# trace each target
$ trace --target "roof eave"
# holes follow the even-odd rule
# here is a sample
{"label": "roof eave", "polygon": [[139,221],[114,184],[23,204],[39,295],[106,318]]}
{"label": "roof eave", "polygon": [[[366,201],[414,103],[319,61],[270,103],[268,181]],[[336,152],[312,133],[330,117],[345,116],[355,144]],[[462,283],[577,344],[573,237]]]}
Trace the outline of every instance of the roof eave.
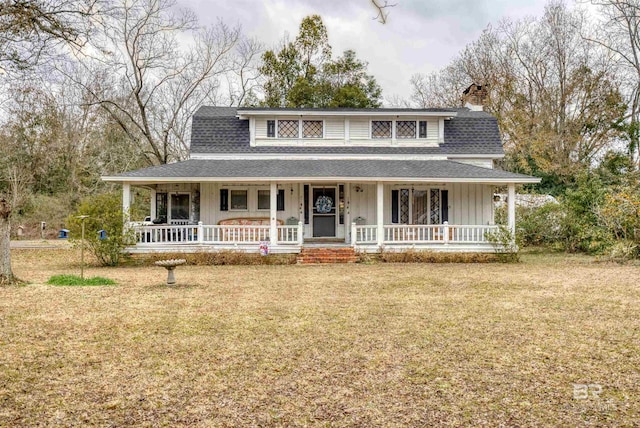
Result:
{"label": "roof eave", "polygon": [[373,110],[369,111],[349,111],[317,110],[271,110],[267,109],[263,110],[237,110],[238,119],[248,119],[257,116],[347,116],[417,116],[430,117],[451,118],[457,116],[457,112],[445,111],[422,111],[418,110],[414,111],[377,111]]}
{"label": "roof eave", "polygon": [[325,182],[329,181],[360,182],[366,181],[375,182],[422,182],[455,183],[498,184],[514,183],[517,184],[531,184],[540,183],[541,179],[537,177],[490,178],[474,178],[454,177],[450,178],[438,177],[322,177],[139,177],[117,176],[102,176],[102,180],[108,182],[137,183],[144,184],[156,183],[217,182],[254,182],[258,181],[295,182],[305,181],[308,182]]}

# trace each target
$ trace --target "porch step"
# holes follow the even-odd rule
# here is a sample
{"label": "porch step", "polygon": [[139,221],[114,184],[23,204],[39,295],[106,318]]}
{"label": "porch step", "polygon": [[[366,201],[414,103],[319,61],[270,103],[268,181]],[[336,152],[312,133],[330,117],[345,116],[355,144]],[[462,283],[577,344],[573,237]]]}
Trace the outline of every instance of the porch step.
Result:
{"label": "porch step", "polygon": [[297,257],[297,263],[302,264],[338,263],[355,263],[357,259],[355,251],[352,247],[342,247],[338,248],[320,247],[307,248],[303,247]]}

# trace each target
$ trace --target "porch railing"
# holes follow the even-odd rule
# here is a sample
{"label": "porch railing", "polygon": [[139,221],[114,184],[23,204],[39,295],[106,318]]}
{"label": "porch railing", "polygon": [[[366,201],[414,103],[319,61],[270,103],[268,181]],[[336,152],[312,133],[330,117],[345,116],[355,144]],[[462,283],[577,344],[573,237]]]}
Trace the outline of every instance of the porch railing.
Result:
{"label": "porch railing", "polygon": [[[498,230],[499,226],[493,225],[450,225],[445,223],[441,225],[384,225],[382,243],[386,245],[401,244],[418,244],[422,243],[431,244],[469,244],[488,243],[487,234]],[[377,244],[377,225],[360,225],[352,224],[352,235],[356,239],[351,243],[355,245],[364,244]]]}
{"label": "porch railing", "polygon": [[[196,225],[148,225],[130,224],[130,228],[133,232],[137,243],[144,244],[199,243],[212,243],[223,244],[228,243],[255,244],[270,240],[270,225],[204,225],[200,223]],[[277,225],[277,244],[302,244],[303,230],[303,225],[300,223],[296,225]]]}

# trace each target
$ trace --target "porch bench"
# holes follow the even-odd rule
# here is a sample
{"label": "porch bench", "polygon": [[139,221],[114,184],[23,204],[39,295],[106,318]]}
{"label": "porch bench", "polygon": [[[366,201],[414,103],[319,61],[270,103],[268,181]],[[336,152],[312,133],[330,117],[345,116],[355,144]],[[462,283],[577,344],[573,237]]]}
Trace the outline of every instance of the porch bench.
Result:
{"label": "porch bench", "polygon": [[[220,220],[217,224],[221,226],[266,226],[270,225],[270,219],[267,217],[239,217],[237,218],[232,218]],[[223,241],[233,241],[238,242],[247,241],[246,236],[237,236],[233,230],[224,230],[219,237]],[[278,219],[276,224],[282,225],[284,221]]]}

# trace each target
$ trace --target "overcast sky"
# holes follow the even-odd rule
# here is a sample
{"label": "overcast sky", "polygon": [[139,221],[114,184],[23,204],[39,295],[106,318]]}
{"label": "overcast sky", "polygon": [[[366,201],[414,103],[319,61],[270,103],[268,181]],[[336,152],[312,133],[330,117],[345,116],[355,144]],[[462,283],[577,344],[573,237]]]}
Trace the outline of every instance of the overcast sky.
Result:
{"label": "overcast sky", "polygon": [[270,49],[287,33],[293,38],[297,33],[299,24],[306,15],[320,14],[328,30],[329,38],[335,57],[347,49],[355,50],[359,59],[369,62],[369,69],[383,89],[383,95],[387,97],[397,94],[402,97],[409,97],[409,79],[413,73],[434,71],[445,65],[467,44],[476,39],[484,28],[504,17],[519,18],[529,15],[541,15],[546,0],[389,0],[397,5],[390,10],[388,23],[383,25],[372,19],[376,13],[369,0],[179,0],[179,4],[194,10],[204,24],[214,23],[218,16],[230,24],[241,24],[245,34],[259,38]]}

